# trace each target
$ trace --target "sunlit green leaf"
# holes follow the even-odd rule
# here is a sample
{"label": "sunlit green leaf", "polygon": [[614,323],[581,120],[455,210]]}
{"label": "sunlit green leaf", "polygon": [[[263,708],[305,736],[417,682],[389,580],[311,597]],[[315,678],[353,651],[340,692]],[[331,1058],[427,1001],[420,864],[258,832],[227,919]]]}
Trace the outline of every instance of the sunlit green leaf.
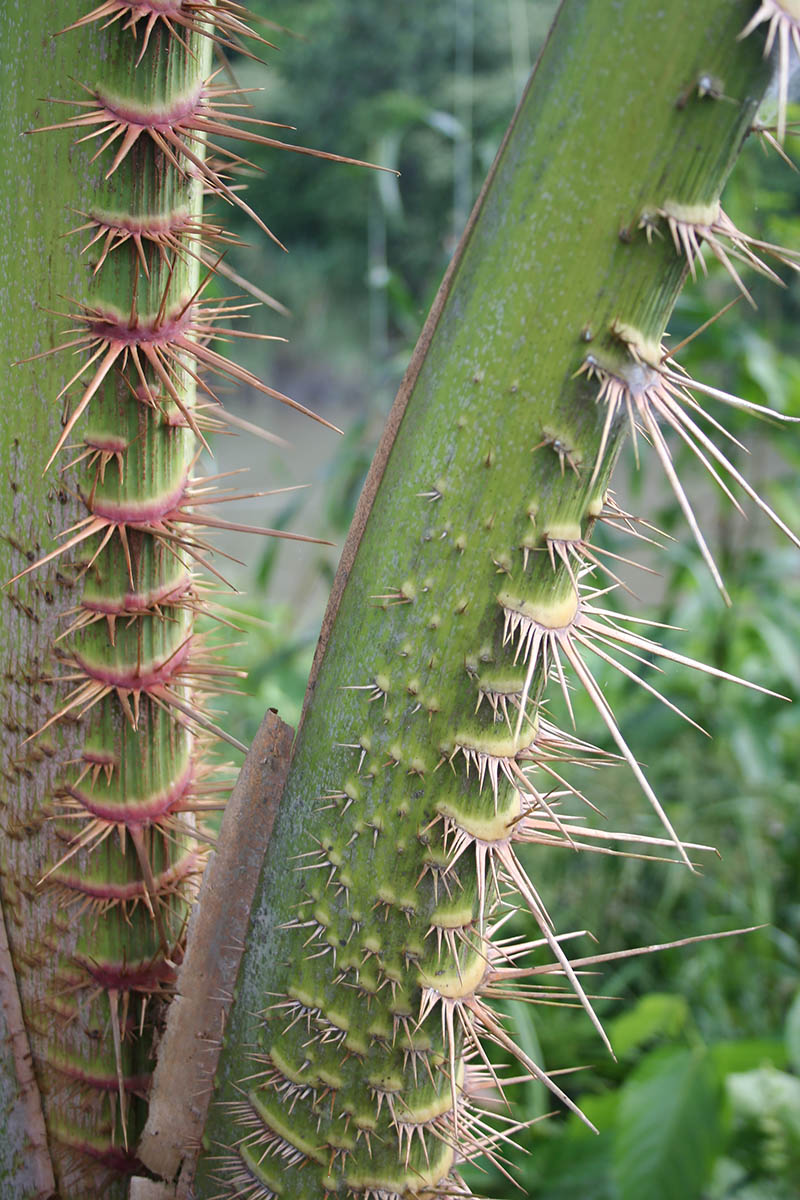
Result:
{"label": "sunlit green leaf", "polygon": [[795,1072],[800,1073],[800,992],[799,990],[788,1012],[785,1030],[785,1039],[789,1060]]}
{"label": "sunlit green leaf", "polygon": [[623,1087],[619,1113],[614,1158],[614,1175],[621,1200],[699,1200],[720,1144],[719,1092],[709,1058],[705,1050],[671,1050],[655,1052],[647,1057]]}
{"label": "sunlit green leaf", "polygon": [[641,998],[632,1009],[614,1020],[610,1025],[609,1034],[616,1053],[620,1058],[625,1057],[654,1039],[660,1037],[675,1039],[685,1028],[689,1018],[688,1006],[684,997],[667,993],[652,993]]}

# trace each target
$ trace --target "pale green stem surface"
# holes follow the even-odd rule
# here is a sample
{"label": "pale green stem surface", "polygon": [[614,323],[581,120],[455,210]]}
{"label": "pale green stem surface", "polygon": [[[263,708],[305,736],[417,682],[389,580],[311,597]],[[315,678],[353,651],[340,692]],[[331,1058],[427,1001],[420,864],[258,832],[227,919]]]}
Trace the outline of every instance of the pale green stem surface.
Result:
{"label": "pale green stem surface", "polygon": [[[15,367],[15,362],[52,347],[64,322],[54,312],[64,308],[64,296],[84,294],[88,277],[76,240],[62,239],[73,209],[86,209],[99,182],[100,169],[88,166],[89,151],[74,151],[68,133],[36,138],[25,136],[29,130],[54,118],[45,97],[65,94],[64,81],[98,68],[102,38],[94,33],[81,44],[54,41],[54,19],[65,24],[86,11],[80,0],[7,0],[0,7],[0,72],[3,100],[0,110],[3,152],[0,181],[0,369],[4,399],[0,412],[0,580],[8,581],[25,563],[52,549],[54,534],[84,514],[55,471],[42,472],[60,432],[61,409],[53,400],[67,379],[69,364],[57,357]],[[45,822],[41,802],[57,784],[57,758],[67,758],[80,747],[78,731],[68,726],[41,740],[24,743],[55,709],[57,693],[49,679],[54,670],[49,651],[61,627],[58,616],[77,601],[71,575],[55,564],[0,591],[0,658],[3,670],[2,769],[0,812],[0,887],[19,990],[28,1011],[39,1006],[52,987],[56,955],[33,950],[56,938],[67,952],[76,935],[58,916],[58,897],[39,895],[35,883],[61,851],[53,824]],[[32,1164],[22,1128],[6,1098],[16,1091],[12,1059],[3,1054],[4,1136],[0,1137],[0,1193],[13,1198],[33,1196]],[[29,1031],[37,1058],[46,1038],[72,1051],[82,1041],[79,1031],[52,1017]],[[73,1115],[86,1101],[75,1095],[64,1099],[63,1110]],[[45,1088],[54,1084],[45,1072],[38,1075]],[[106,1102],[87,1103],[98,1115]]]}
{"label": "pale green stem surface", "polygon": [[[13,967],[43,1102],[59,1193],[66,1200],[125,1194],[141,1123],[160,994],[171,981],[200,855],[183,817],[172,818],[164,802],[181,803],[191,771],[199,784],[198,757],[184,720],[155,703],[137,682],[127,699],[112,691],[84,714],[79,704],[47,732],[24,743],[63,705],[68,686],[53,687],[54,676],[138,679],[153,665],[165,675],[191,637],[191,608],[162,602],[176,582],[188,582],[187,562],[178,570],[172,549],[143,529],[128,532],[129,565],[119,533],[84,574],[98,538],[3,589],[0,651],[7,680],[1,820],[0,887]],[[92,166],[100,142],[91,127],[23,136],[27,131],[66,120],[80,110],[44,99],[91,100],[76,80],[123,105],[168,107],[194,91],[210,72],[211,45],[206,37],[185,49],[158,25],[139,64],[140,44],[118,24],[105,33],[96,24],[55,38],[56,33],[91,9],[85,2],[11,1],[0,10],[0,69],[9,92],[1,116],[5,146],[0,184],[0,357],[4,387],[0,456],[4,481],[0,581],[54,550],[54,538],[78,519],[119,504],[135,507],[163,496],[181,497],[193,453],[193,434],[163,419],[177,410],[165,395],[159,408],[147,407],[132,392],[141,381],[133,369],[111,371],[67,441],[69,448],[42,474],[65,421],[92,377],[89,370],[59,405],[54,400],[87,355],[82,347],[13,368],[14,361],[52,349],[86,304],[100,317],[145,321],[180,311],[196,287],[201,268],[190,252],[173,263],[145,241],[146,271],[131,242],[114,249],[94,275],[99,250],[79,256],[90,234],[64,236],[95,212],[136,218],[201,212],[201,186],[167,164],[145,135],[107,182],[102,180],[120,140]],[[10,1200],[29,1196],[30,1166],[19,1153],[20,1106],[3,1057],[2,1095],[11,1133],[0,1141],[0,1192]],[[56,640],[86,602],[111,605],[117,622],[103,618],[68,639]],[[110,442],[123,449],[105,462],[60,474],[64,461]],[[179,368],[172,375],[186,409],[194,404],[194,382]],[[70,855],[77,834],[94,831],[97,849]],[[185,707],[194,688],[187,674],[174,685]],[[193,150],[202,157],[202,138],[194,138]],[[123,1122],[118,1092],[125,1092]],[[161,390],[148,368],[150,387]]]}
{"label": "pale green stem surface", "polygon": [[[442,813],[473,830],[513,811],[513,792],[501,778],[498,799],[466,769],[465,750],[509,761],[524,745],[485,703],[476,714],[479,686],[521,690],[524,668],[503,640],[502,594],[546,612],[570,600],[571,584],[549,561],[546,539],[569,527],[589,535],[626,422],[620,423],[597,481],[590,483],[604,422],[595,384],[575,375],[590,351],[611,367],[629,364],[628,351],[613,332],[622,324],[658,343],[684,277],[685,265],[667,236],[648,241],[638,221],[671,200],[690,205],[716,202],[767,80],[759,40],[736,41],[753,8],[749,2],[673,0],[654,7],[635,0],[566,0],[406,379],[356,524],[370,512],[359,545],[357,532],[345,552],[281,810],[269,849],[226,1037],[197,1185],[199,1199],[243,1194],[265,1200],[321,1200],[329,1196],[438,1196],[453,1157],[442,1124],[450,1110],[449,1052],[441,1034],[440,1004],[418,1028],[422,986],[471,1000],[479,992],[484,960],[474,851],[465,853],[445,884]],[[705,77],[716,80],[725,100],[699,95]],[[456,963],[443,930],[463,933]],[[410,1143],[401,1125],[422,1127]],[[563,470],[559,447],[577,468]]]}

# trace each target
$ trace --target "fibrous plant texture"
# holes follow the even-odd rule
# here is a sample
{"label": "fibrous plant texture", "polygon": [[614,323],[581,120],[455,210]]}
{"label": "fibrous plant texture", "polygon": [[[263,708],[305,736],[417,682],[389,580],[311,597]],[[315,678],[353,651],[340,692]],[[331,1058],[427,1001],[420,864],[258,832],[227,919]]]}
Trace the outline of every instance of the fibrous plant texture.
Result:
{"label": "fibrous plant texture", "polygon": [[[600,957],[568,957],[566,938],[536,887],[536,856],[593,847],[622,852],[633,839],[603,830],[569,780],[575,764],[602,764],[604,757],[569,727],[571,688],[584,688],[606,724],[613,752],[626,759],[664,825],[663,836],[644,839],[637,852],[690,864],[697,851],[672,828],[604,697],[600,673],[615,668],[656,690],[646,673],[659,653],[684,661],[610,606],[616,563],[588,543],[598,521],[638,535],[643,528],[608,493],[611,466],[630,427],[644,467],[655,450],[719,579],[670,455],[670,426],[724,489],[738,485],[763,506],[718,449],[724,405],[744,402],[694,384],[662,347],[665,328],[678,291],[707,246],[730,270],[732,291],[745,287],[740,273],[770,254],[732,226],[718,206],[723,183],[750,126],[769,73],[762,42],[749,2],[675,0],[662,5],[566,0],[423,334],[359,508],[324,628],[284,800],[269,850],[226,1036],[196,1184],[196,1196],[256,1200],[417,1200],[472,1195],[459,1168],[482,1153],[502,1168],[507,1142],[523,1135],[527,1117],[482,1102],[503,1087],[497,1052],[517,1062],[514,1074],[545,1081],[557,1104],[572,1106],[568,1081],[551,1079],[512,1038],[502,1000],[581,1005],[605,1040],[580,970]],[[510,937],[506,918],[523,905],[537,926],[533,936]],[[564,729],[556,726],[547,700],[563,694]]]}
{"label": "fibrous plant texture", "polygon": [[[197,466],[209,432],[228,421],[216,392],[220,380],[242,382],[291,404],[213,346],[238,336],[248,303],[221,295],[214,277],[225,247],[224,210],[234,204],[251,213],[235,176],[245,160],[218,141],[232,137],[279,147],[214,60],[215,49],[262,50],[265,41],[248,27],[246,9],[231,0],[142,0],[128,3],[44,3],[3,5],[0,26],[4,72],[13,80],[12,134],[6,140],[38,165],[31,178],[5,181],[4,236],[18,228],[23,270],[4,241],[4,309],[9,357],[23,360],[7,378],[16,402],[5,412],[6,477],[12,486],[6,536],[14,555],[4,573],[9,699],[0,870],[8,946],[0,942],[4,1026],[12,1037],[23,1138],[4,1142],[2,1195],[57,1194],[66,1198],[124,1195],[136,1158],[160,1013],[181,960],[183,934],[206,848],[199,819],[227,787],[210,747],[219,732],[204,703],[231,675],[194,630],[195,613],[216,607],[208,580],[208,530],[227,525],[208,508],[230,494]],[[23,1158],[24,1137],[36,1148],[33,1169]],[[215,211],[203,214],[204,193],[212,194]],[[53,259],[50,278],[37,266]],[[54,138],[53,154],[37,148]]]}

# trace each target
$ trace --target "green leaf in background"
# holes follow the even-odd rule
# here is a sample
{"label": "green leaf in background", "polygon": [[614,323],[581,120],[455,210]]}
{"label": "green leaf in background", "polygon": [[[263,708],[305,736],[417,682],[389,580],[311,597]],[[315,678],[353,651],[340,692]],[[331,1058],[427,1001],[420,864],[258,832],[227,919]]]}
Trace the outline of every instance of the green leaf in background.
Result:
{"label": "green leaf in background", "polygon": [[610,1024],[609,1035],[616,1054],[620,1058],[625,1058],[657,1038],[676,1039],[685,1029],[689,1020],[689,1008],[684,996],[667,993],[652,993],[641,998],[631,1010],[622,1014]]}
{"label": "green leaf in background", "polygon": [[785,1030],[785,1040],[789,1061],[794,1071],[800,1074],[800,991],[798,991],[787,1015]]}
{"label": "green leaf in background", "polygon": [[713,1178],[708,1194],[708,1200],[797,1200],[798,1191],[790,1182],[784,1183],[775,1180],[749,1181],[747,1171],[739,1164],[728,1158],[720,1158],[716,1164]]}
{"label": "green leaf in background", "polygon": [[[621,1094],[621,1089],[612,1089],[596,1095],[587,1094],[581,1098],[581,1110],[584,1116],[599,1131],[601,1139],[616,1126]],[[594,1141],[597,1137],[587,1125],[576,1117],[571,1116],[567,1124],[567,1136],[572,1139],[590,1139]]]}
{"label": "green leaf in background", "polygon": [[751,1071],[730,1075],[725,1083],[737,1118],[757,1122],[764,1126],[775,1122],[783,1125],[800,1150],[800,1079],[771,1067],[764,1067]]}
{"label": "green leaf in background", "polygon": [[[513,1027],[513,1034],[518,1044],[533,1061],[543,1064],[544,1058],[537,1034],[535,1023],[531,1017],[530,1006],[521,1001],[511,1001],[506,1003],[506,1009]],[[550,1107],[548,1094],[543,1083],[534,1079],[529,1079],[523,1084],[524,1096],[524,1109],[528,1120],[543,1116]]]}
{"label": "green leaf in background", "polygon": [[726,1081],[726,1089],[733,1115],[733,1136],[731,1140],[731,1150],[738,1160],[743,1160],[751,1178],[763,1173],[766,1177],[794,1181],[795,1189],[800,1178],[800,1079],[771,1067],[763,1067],[756,1070],[730,1075]]}
{"label": "green leaf in background", "polygon": [[[590,1134],[577,1144],[570,1137],[537,1144],[523,1179],[529,1200],[617,1200],[617,1195],[609,1176],[609,1161],[612,1148],[611,1135],[602,1133],[598,1138]],[[479,1196],[489,1192],[484,1181],[475,1184]],[[498,1195],[493,1190],[487,1194]]]}
{"label": "green leaf in background", "polygon": [[750,1071],[760,1067],[769,1066],[781,1069],[787,1065],[787,1052],[783,1041],[778,1038],[752,1038],[720,1041],[708,1047],[709,1056],[720,1081],[724,1081],[725,1077],[732,1074]]}
{"label": "green leaf in background", "polygon": [[719,1094],[714,1071],[705,1049],[655,1051],[646,1057],[624,1085],[619,1109],[613,1168],[620,1200],[698,1200],[707,1181],[720,1143]]}

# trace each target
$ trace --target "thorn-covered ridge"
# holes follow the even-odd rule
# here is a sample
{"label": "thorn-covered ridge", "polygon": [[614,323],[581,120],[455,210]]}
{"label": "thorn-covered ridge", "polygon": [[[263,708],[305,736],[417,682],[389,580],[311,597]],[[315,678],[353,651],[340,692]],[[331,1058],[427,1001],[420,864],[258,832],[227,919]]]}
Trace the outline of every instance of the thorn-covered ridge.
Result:
{"label": "thorn-covered ridge", "polygon": [[[741,283],[740,265],[762,270],[761,246],[737,232],[718,209],[724,175],[753,116],[752,80],[766,81],[758,49],[738,40],[741,13],[720,7],[712,33],[694,5],[665,20],[662,37],[694,37],[702,47],[702,77],[725,77],[725,91],[688,87],[684,69],[649,85],[647,111],[629,119],[608,104],[594,41],[567,40],[567,29],[602,10],[591,0],[558,23],[518,116],[400,398],[361,540],[345,560],[333,624],[317,668],[245,953],[197,1184],[199,1197],[275,1190],[286,1200],[435,1200],[470,1195],[459,1166],[485,1154],[495,1172],[507,1173],[505,1149],[525,1132],[527,1122],[482,1107],[479,1094],[503,1095],[504,1060],[519,1078],[543,1082],[559,1107],[579,1112],[569,1080],[557,1079],[515,1043],[502,1001],[581,1007],[610,1050],[583,968],[606,957],[579,954],[570,943],[586,931],[563,932],[537,885],[537,862],[554,849],[635,855],[689,866],[709,848],[682,839],[657,799],[603,692],[606,668],[619,671],[682,716],[646,675],[658,659],[697,668],[702,665],[654,641],[652,627],[612,608],[621,554],[591,544],[597,522],[651,542],[652,527],[622,509],[608,490],[611,468],[629,429],[664,439],[654,395],[713,465],[696,386],[660,348],[667,320],[684,275],[695,273],[703,241]],[[627,762],[665,828],[639,837],[605,830],[573,773],[616,760]],[[587,86],[591,131],[576,175],[555,152],[573,112],[548,86],[567,58]],[[588,694],[608,732],[611,751],[600,752],[569,726],[576,684]],[[642,213],[643,201],[663,236],[620,236],[618,213]],[[629,6],[625,30],[639,30],[641,52],[652,47],[654,15]],[[614,180],[606,218],[575,182]],[[643,135],[653,173],[641,179],[635,166]],[[244,1176],[236,1147],[250,1150]]]}
{"label": "thorn-covered ridge", "polygon": [[[46,1082],[46,1113],[59,1195],[121,1197],[137,1169],[136,1146],[143,1123],[155,1041],[181,963],[186,927],[210,843],[202,815],[220,806],[231,779],[215,749],[221,737],[243,752],[241,741],[219,729],[209,702],[241,675],[226,666],[218,639],[195,632],[195,616],[205,613],[230,626],[203,577],[211,574],[226,587],[209,534],[228,529],[295,539],[298,535],[224,520],[215,507],[243,497],[196,472],[209,433],[237,421],[225,413],[217,396],[218,381],[251,386],[263,395],[313,415],[214,348],[216,342],[259,337],[241,326],[252,306],[239,295],[212,296],[208,287],[216,275],[232,276],[221,255],[240,240],[226,231],[219,213],[203,213],[204,193],[224,207],[234,203],[269,233],[230,180],[246,160],[212,141],[217,135],[280,148],[284,143],[262,136],[267,123],[240,114],[236,91],[220,86],[211,65],[214,49],[248,54],[268,46],[235,0],[105,0],[62,30],[56,53],[78,38],[98,75],[81,80],[82,99],[57,99],[75,114],[30,131],[40,138],[55,130],[72,131],[78,167],[100,179],[91,204],[63,217],[82,238],[79,283],[52,313],[64,331],[24,361],[63,364],[62,384],[49,399],[63,408],[62,427],[45,469],[59,461],[59,484],[84,512],[69,528],[52,527],[55,541],[27,555],[10,584],[26,586],[50,568],[69,578],[72,590],[45,677],[50,711],[18,736],[26,748],[59,746],[64,730],[77,734],[78,752],[60,765],[51,794],[41,796],[28,828],[42,827],[50,839],[23,891],[35,930],[17,951],[37,1070]],[[236,275],[237,286],[267,298]]]}

